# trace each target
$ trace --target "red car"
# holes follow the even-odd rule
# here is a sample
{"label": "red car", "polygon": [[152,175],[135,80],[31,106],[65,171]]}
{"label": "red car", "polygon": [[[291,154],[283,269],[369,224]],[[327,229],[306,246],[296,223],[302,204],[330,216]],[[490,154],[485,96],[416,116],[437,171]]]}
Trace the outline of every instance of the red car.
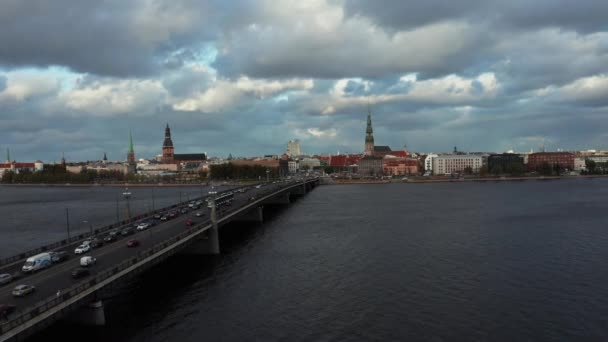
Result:
{"label": "red car", "polygon": [[134,240],[129,240],[127,243],[127,247],[136,247],[140,245],[140,242],[138,240],[132,239]]}
{"label": "red car", "polygon": [[188,226],[191,226],[195,223],[190,219],[189,219],[184,223]]}

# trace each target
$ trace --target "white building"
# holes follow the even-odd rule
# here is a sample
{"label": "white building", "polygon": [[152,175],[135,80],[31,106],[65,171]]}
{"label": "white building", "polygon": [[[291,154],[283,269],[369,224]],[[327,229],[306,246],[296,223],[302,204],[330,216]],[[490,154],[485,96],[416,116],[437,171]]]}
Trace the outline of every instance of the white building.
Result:
{"label": "white building", "polygon": [[290,157],[296,157],[301,155],[300,143],[297,139],[295,140],[290,140],[287,145],[287,150],[286,154]]}
{"label": "white building", "polygon": [[607,163],[608,161],[608,155],[591,155],[593,156],[588,156],[585,158],[595,162],[596,163]]}
{"label": "white building", "polygon": [[463,172],[467,167],[471,168],[473,172],[478,172],[482,166],[482,157],[477,155],[445,155],[441,156],[438,156],[432,159],[432,170],[435,175],[458,173]]}
{"label": "white building", "polygon": [[580,172],[581,171],[586,169],[586,162],[585,158],[575,158],[574,161],[574,171]]}
{"label": "white building", "polygon": [[427,155],[424,161],[424,168],[425,172],[432,172],[433,170],[433,158],[435,158],[439,156],[436,154],[430,154],[428,155]]}
{"label": "white building", "polygon": [[316,167],[320,167],[321,164],[319,159],[313,158],[305,158],[299,161],[299,168],[302,169],[307,169],[311,170]]}
{"label": "white building", "polygon": [[297,172],[298,168],[298,162],[294,160],[290,160],[289,162],[288,160],[288,172],[292,174]]}

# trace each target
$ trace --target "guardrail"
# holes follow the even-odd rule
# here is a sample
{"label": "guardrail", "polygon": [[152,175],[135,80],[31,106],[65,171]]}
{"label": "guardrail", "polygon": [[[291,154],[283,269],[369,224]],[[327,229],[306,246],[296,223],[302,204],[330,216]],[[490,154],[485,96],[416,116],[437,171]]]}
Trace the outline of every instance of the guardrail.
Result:
{"label": "guardrail", "polygon": [[[137,253],[137,256],[133,257],[122,262],[117,265],[110,267],[99,272],[92,278],[60,291],[60,295],[43,300],[21,311],[21,314],[6,322],[0,323],[0,339],[4,334],[59,305],[75,297],[95,285],[102,282],[132,266],[137,264],[152,256],[162,250],[172,245],[205,228],[210,227],[211,221],[207,220],[185,230],[179,234],[164,241],[156,244],[152,247]],[[262,196],[267,196],[277,191],[264,191]],[[285,188],[287,189],[299,185],[299,183]],[[178,204],[167,208],[173,208],[183,204]],[[306,181],[301,183],[306,184]]]}
{"label": "guardrail", "polygon": [[[9,257],[0,260],[0,267],[4,266],[37,254],[53,250],[90,237],[90,233],[83,233],[78,235],[74,236],[69,239],[65,239],[43,246]],[[93,235],[99,235],[100,233],[104,233],[116,228],[122,227],[128,224],[141,219],[148,218],[152,216],[184,205],[189,201],[185,201],[149,212],[132,217],[129,219],[115,223],[93,230]],[[197,197],[192,200],[203,200],[208,197]]]}
{"label": "guardrail", "polygon": [[61,291],[59,296],[48,298],[33,305],[21,311],[21,314],[6,322],[0,324],[0,337],[16,327],[23,324],[72,298],[77,296],[84,291],[97,284],[140,262],[153,255],[202,229],[210,226],[210,221],[208,220],[196,225],[171,238],[157,244],[152,247],[137,253],[137,256],[130,258],[115,266],[103,270],[99,272],[92,278]]}

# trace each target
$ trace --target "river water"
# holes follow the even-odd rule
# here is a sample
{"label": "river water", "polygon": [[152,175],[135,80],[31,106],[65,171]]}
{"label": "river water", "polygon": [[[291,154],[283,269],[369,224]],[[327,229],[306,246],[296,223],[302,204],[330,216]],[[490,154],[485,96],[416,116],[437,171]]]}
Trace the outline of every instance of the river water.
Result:
{"label": "river water", "polygon": [[[0,185],[0,258],[12,256],[24,251],[67,238],[68,230],[72,236],[97,228],[123,220],[127,217],[127,209],[134,216],[170,205],[207,194],[210,189],[206,187],[132,187],[128,189],[131,194],[128,207],[123,194],[126,188],[109,186],[70,186],[66,187],[44,186],[14,186]],[[225,188],[220,186],[218,190]]]}
{"label": "river water", "polygon": [[222,254],[214,257],[176,257],[122,286],[106,301],[107,326],[103,328],[80,327],[67,323],[59,323],[32,339],[36,341],[62,340],[113,341],[518,341],[598,341],[608,339],[608,228],[606,224],[608,181],[604,179],[575,179],[574,180],[447,184],[406,184],[321,186],[288,207],[265,213],[268,220],[260,225],[232,225],[220,229]]}

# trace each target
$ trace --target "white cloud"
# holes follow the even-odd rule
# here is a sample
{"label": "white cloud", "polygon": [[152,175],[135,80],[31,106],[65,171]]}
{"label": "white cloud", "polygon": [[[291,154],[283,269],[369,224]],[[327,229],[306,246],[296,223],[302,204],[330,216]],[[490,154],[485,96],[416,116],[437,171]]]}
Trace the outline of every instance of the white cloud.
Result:
{"label": "white cloud", "polygon": [[92,115],[112,115],[130,113],[137,115],[147,112],[154,111],[156,107],[165,103],[167,95],[167,91],[163,87],[160,81],[154,80],[128,80],[98,80],[86,85],[63,92],[59,97],[59,101],[68,108]]}
{"label": "white cloud", "polygon": [[246,96],[257,98],[264,98],[278,94],[287,91],[305,91],[313,88],[314,84],[313,80],[307,79],[273,80],[253,79],[242,76],[233,82],[228,80],[218,80],[205,90],[187,98],[179,99],[174,99],[173,109],[183,111],[192,111],[213,112],[222,110],[239,105]]}
{"label": "white cloud", "polygon": [[56,94],[59,90],[61,84],[58,79],[50,75],[15,71],[6,74],[6,86],[4,90],[0,92],[0,101],[5,101],[9,100],[21,102],[30,98]]}

